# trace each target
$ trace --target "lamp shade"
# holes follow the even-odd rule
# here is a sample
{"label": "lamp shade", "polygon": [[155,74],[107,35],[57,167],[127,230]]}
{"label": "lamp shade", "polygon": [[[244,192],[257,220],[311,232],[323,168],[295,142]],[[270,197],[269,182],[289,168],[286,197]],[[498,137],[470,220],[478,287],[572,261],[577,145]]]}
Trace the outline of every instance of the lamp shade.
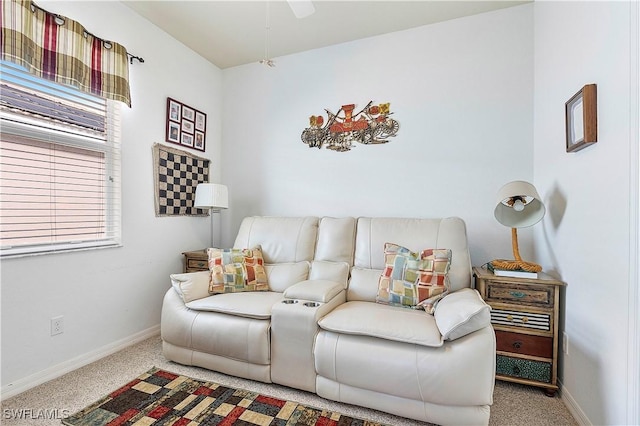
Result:
{"label": "lamp shade", "polygon": [[498,191],[497,198],[497,204],[494,211],[494,215],[497,221],[505,226],[513,228],[529,227],[539,222],[544,216],[546,210],[535,187],[530,183],[523,181],[513,181],[505,185]]}
{"label": "lamp shade", "polygon": [[197,184],[194,203],[194,208],[211,209],[216,210],[228,208],[228,191],[226,186],[221,184],[203,183]]}

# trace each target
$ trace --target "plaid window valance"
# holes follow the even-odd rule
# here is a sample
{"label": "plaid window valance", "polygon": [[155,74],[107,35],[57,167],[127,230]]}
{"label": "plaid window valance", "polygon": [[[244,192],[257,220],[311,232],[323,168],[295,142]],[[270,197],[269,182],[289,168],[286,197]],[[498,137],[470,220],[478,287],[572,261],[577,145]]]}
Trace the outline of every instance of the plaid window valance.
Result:
{"label": "plaid window valance", "polygon": [[13,62],[24,67],[37,76],[76,87],[81,90],[105,98],[121,101],[131,106],[130,96],[128,59],[126,50],[122,45],[95,37],[77,22],[62,16],[50,13],[38,7],[31,0],[2,0],[1,15],[2,26],[0,43],[2,59]]}

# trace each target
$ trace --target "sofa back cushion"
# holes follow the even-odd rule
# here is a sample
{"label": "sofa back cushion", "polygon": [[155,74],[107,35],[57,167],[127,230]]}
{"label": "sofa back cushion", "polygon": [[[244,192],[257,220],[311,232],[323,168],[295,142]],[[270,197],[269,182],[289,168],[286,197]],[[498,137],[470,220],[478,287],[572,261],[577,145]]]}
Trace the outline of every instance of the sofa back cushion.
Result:
{"label": "sofa back cushion", "polygon": [[245,218],[241,224],[233,246],[240,249],[261,246],[265,263],[269,264],[282,263],[289,263],[305,261],[311,262],[314,258],[319,219],[315,217],[276,217],[255,216]]}
{"label": "sofa back cushion", "polygon": [[[356,232],[354,266],[347,296],[347,300],[363,300],[375,302],[378,286],[378,280],[385,266],[384,248],[386,243],[395,243],[416,252],[426,249],[450,249],[452,253],[451,263],[448,275],[451,291],[471,286],[471,264],[466,232],[466,226],[463,219],[452,217],[440,219],[386,218],[358,218]],[[358,279],[353,280],[355,270],[360,270],[356,273]],[[367,274],[362,270],[371,270]]]}
{"label": "sofa back cushion", "polygon": [[314,260],[320,261],[343,262],[353,266],[356,225],[356,219],[352,217],[335,218],[331,217],[322,217],[319,222],[318,237]]}
{"label": "sofa back cushion", "polygon": [[270,264],[266,264],[265,268],[268,280],[270,290],[276,292],[284,292],[289,287],[299,282],[309,279],[310,263],[306,261],[302,261],[300,262],[286,263]]}

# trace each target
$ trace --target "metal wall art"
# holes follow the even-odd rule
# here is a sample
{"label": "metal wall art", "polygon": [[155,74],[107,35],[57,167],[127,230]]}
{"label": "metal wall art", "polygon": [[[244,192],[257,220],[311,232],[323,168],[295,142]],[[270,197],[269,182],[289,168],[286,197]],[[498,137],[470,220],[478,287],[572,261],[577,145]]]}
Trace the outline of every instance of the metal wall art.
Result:
{"label": "metal wall art", "polygon": [[355,146],[354,141],[365,145],[388,143],[388,138],[396,136],[399,128],[399,123],[390,117],[390,103],[386,103],[372,106],[372,100],[359,112],[354,114],[355,104],[343,105],[335,115],[326,108],[328,119],[325,125],[323,116],[310,116],[310,127],[303,130],[301,137],[302,141],[310,147],[322,148],[322,146],[339,152],[348,151]]}

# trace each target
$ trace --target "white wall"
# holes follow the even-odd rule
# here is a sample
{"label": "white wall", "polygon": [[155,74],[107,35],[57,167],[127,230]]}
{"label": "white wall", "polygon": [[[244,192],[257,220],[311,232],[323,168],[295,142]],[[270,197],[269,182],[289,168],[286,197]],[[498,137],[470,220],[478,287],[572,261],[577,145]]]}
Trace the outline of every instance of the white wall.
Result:
{"label": "white wall", "polygon": [[[146,62],[131,65],[133,109],[123,108],[123,248],[6,260],[2,262],[2,390],[28,383],[59,366],[157,327],[168,274],[181,269],[180,252],[209,245],[209,218],[154,218],[151,145],[164,139],[165,102],[168,95],[208,113],[207,156],[213,159],[212,179],[229,185],[230,209],[222,212],[222,245],[231,245],[240,220],[247,215],[460,216],[467,222],[473,263],[480,264],[497,257],[510,257],[510,232],[493,219],[494,196],[501,185],[515,179],[533,180],[550,210],[542,224],[520,233],[522,256],[535,258],[568,284],[563,324],[569,335],[569,354],[563,361],[563,394],[584,424],[627,424],[626,368],[629,278],[629,157],[629,7],[627,3],[539,2],[276,59],[276,69],[253,64],[220,71],[117,2],[44,2],[42,7],[78,20],[98,36],[112,37]],[[401,127],[397,137],[385,145],[361,146],[344,153],[307,148],[299,138],[310,117],[352,102],[362,107],[369,101],[388,102]],[[564,103],[582,84],[598,83],[599,143],[577,154],[564,153]],[[59,315],[65,316],[65,334],[49,337],[49,318]]]}
{"label": "white wall", "polygon": [[[166,97],[175,98],[208,114],[207,157],[212,158],[212,182],[220,180],[220,159],[221,71],[118,2],[58,2],[40,1],[41,7],[78,21],[95,34],[121,43],[133,54],[143,57],[146,63],[131,65],[132,109],[122,106],[122,162],[123,248],[118,248],[3,260],[1,280],[2,393],[55,373],[71,362],[82,362],[88,354],[99,353],[113,344],[150,331],[157,331],[163,294],[169,286],[168,275],[182,270],[182,251],[207,246],[210,239],[210,219],[206,217],[155,218],[152,161],[152,144],[164,141]],[[64,315],[64,334],[50,337],[50,317]]]}
{"label": "white wall", "polygon": [[[467,222],[473,261],[478,265],[497,257],[511,257],[510,231],[496,222],[493,215],[495,193],[503,184],[516,179],[532,180],[533,78],[533,5],[526,5],[278,58],[274,69],[256,63],[223,70],[223,175],[230,192],[230,209],[222,213],[224,242],[231,245],[241,219],[248,215],[307,215],[427,217],[460,216]],[[325,115],[325,107],[335,113],[344,104],[355,103],[358,110],[371,100],[376,104],[388,102],[400,127],[397,137],[382,145],[359,145],[347,153],[311,148],[301,142],[300,136],[311,115]],[[522,232],[522,255],[532,254],[529,233]]]}
{"label": "white wall", "polygon": [[[639,420],[626,417],[632,401],[627,386],[627,376],[634,371],[627,366],[639,361],[628,358],[634,353],[629,346],[629,318],[638,314],[629,311],[629,298],[637,282],[630,281],[630,272],[639,259],[630,257],[630,239],[638,229],[631,221],[629,200],[637,200],[637,182],[630,186],[631,173],[638,160],[630,144],[630,4],[626,2],[535,2],[535,74],[534,181],[549,210],[542,225],[535,228],[536,253],[543,266],[567,283],[563,324],[569,339],[569,353],[563,358],[561,376],[564,398],[582,423],[601,424],[632,424]],[[598,93],[598,143],[577,153],[565,153],[564,103],[584,85],[596,82]]]}

